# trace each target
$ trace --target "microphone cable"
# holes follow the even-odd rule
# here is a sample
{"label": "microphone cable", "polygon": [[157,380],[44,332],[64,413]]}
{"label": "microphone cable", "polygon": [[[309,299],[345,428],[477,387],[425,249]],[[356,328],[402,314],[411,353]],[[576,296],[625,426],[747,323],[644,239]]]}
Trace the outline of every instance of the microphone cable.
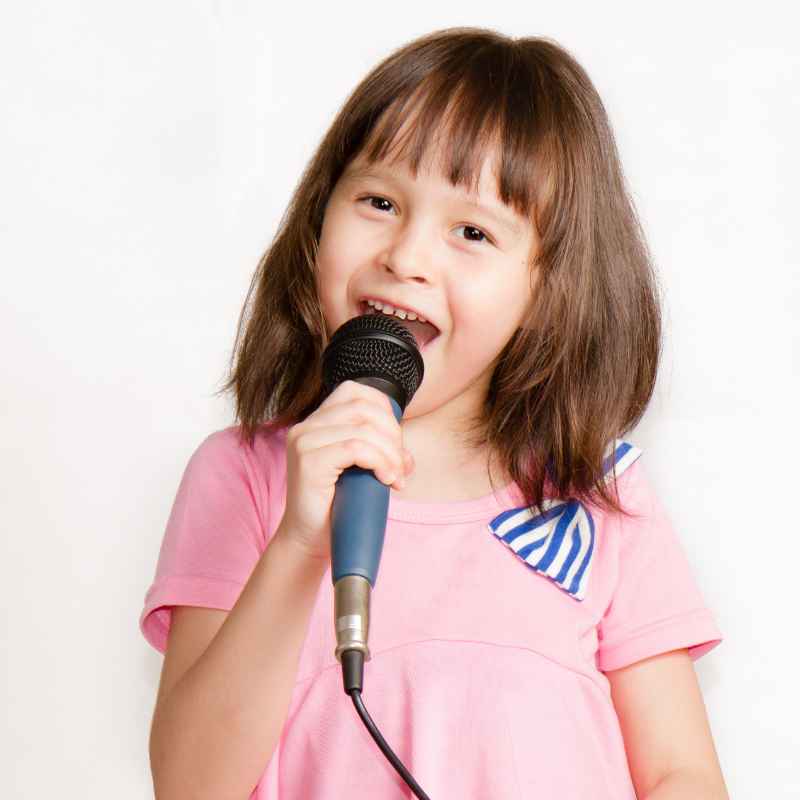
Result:
{"label": "microphone cable", "polygon": [[363,674],[364,654],[359,649],[345,650],[341,655],[342,674],[345,692],[350,696],[359,715],[373,739],[385,756],[419,800],[431,800],[424,791],[389,746],[375,724],[364,705],[361,695],[361,691],[363,683]]}

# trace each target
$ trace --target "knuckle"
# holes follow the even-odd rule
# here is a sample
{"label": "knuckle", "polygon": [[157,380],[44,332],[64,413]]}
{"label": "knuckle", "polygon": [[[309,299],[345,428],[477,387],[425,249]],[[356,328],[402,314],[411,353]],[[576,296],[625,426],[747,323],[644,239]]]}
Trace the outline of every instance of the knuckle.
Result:
{"label": "knuckle", "polygon": [[348,379],[338,384],[331,393],[331,396],[336,395],[343,398],[347,398],[353,395],[355,390],[355,381]]}
{"label": "knuckle", "polygon": [[366,435],[370,433],[372,429],[372,425],[370,421],[365,418],[361,418],[356,425],[357,428],[362,435]]}
{"label": "knuckle", "polygon": [[357,438],[351,438],[345,439],[342,443],[350,455],[355,455],[360,451],[362,442]]}
{"label": "knuckle", "polygon": [[354,402],[355,409],[361,417],[365,420],[369,419],[371,416],[370,412],[373,410],[373,404],[364,398],[360,398]]}

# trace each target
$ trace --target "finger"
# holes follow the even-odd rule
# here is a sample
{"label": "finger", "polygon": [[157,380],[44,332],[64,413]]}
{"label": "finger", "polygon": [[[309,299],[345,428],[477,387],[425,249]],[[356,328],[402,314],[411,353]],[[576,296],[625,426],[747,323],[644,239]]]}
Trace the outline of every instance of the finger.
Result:
{"label": "finger", "polygon": [[[342,471],[354,464],[373,471],[378,479],[390,486],[404,471],[404,463],[401,453],[395,445],[371,424],[352,424],[328,425],[306,431],[296,442],[297,451],[305,456],[306,463],[311,470],[319,470],[318,475],[327,475],[326,482],[335,477]],[[339,471],[334,476],[327,471],[333,468]]]}
{"label": "finger", "polygon": [[339,384],[325,399],[318,408],[333,406],[358,398],[362,398],[383,408],[394,417],[393,408],[388,396],[383,392],[373,387],[365,385],[353,380],[345,380]]}
{"label": "finger", "polygon": [[399,451],[403,450],[402,428],[394,415],[365,398],[359,396],[347,401],[325,408],[321,407],[312,415],[307,418],[305,425],[309,430],[332,425],[353,424],[368,424],[373,426],[387,437]]}

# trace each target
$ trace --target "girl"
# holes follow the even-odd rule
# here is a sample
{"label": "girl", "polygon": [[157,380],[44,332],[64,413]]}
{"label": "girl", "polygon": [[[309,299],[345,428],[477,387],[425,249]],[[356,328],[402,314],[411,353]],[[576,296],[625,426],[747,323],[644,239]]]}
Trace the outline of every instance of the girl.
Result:
{"label": "girl", "polygon": [[[727,797],[692,662],[722,641],[668,516],[652,489],[637,448],[618,438],[642,417],[655,384],[661,319],[650,259],[624,181],[604,107],[585,71],[557,43],[541,38],[512,39],[480,28],[437,31],[396,51],[372,71],[349,97],[304,174],[283,224],[253,278],[251,314],[241,317],[231,378],[222,390],[235,390],[238,425],[211,433],[193,453],[180,484],[140,620],[141,632],[165,657],[150,737],[151,766],[157,798],[384,798],[411,797],[405,783],[377,747],[343,691],[333,626],[329,515],[338,476],[351,465],[369,469],[392,489],[380,575],[372,595],[371,659],[365,669],[364,701],[391,748],[431,798],[604,800]],[[324,397],[319,363],[332,333],[351,317],[365,313],[394,313],[418,338],[425,376],[398,425],[382,392],[347,380]]]}

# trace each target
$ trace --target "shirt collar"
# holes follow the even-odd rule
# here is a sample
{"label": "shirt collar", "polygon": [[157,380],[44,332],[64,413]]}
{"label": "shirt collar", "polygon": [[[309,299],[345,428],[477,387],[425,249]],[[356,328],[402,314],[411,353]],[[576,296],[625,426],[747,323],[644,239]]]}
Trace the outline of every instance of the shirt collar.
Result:
{"label": "shirt collar", "polygon": [[[544,499],[541,513],[533,507],[521,506],[504,510],[487,524],[487,529],[531,569],[549,578],[576,600],[581,601],[585,598],[595,547],[594,521],[587,507],[575,499]],[[641,454],[641,450],[630,443],[616,438],[607,448],[603,464],[603,475],[605,482],[617,478],[635,462]]]}

